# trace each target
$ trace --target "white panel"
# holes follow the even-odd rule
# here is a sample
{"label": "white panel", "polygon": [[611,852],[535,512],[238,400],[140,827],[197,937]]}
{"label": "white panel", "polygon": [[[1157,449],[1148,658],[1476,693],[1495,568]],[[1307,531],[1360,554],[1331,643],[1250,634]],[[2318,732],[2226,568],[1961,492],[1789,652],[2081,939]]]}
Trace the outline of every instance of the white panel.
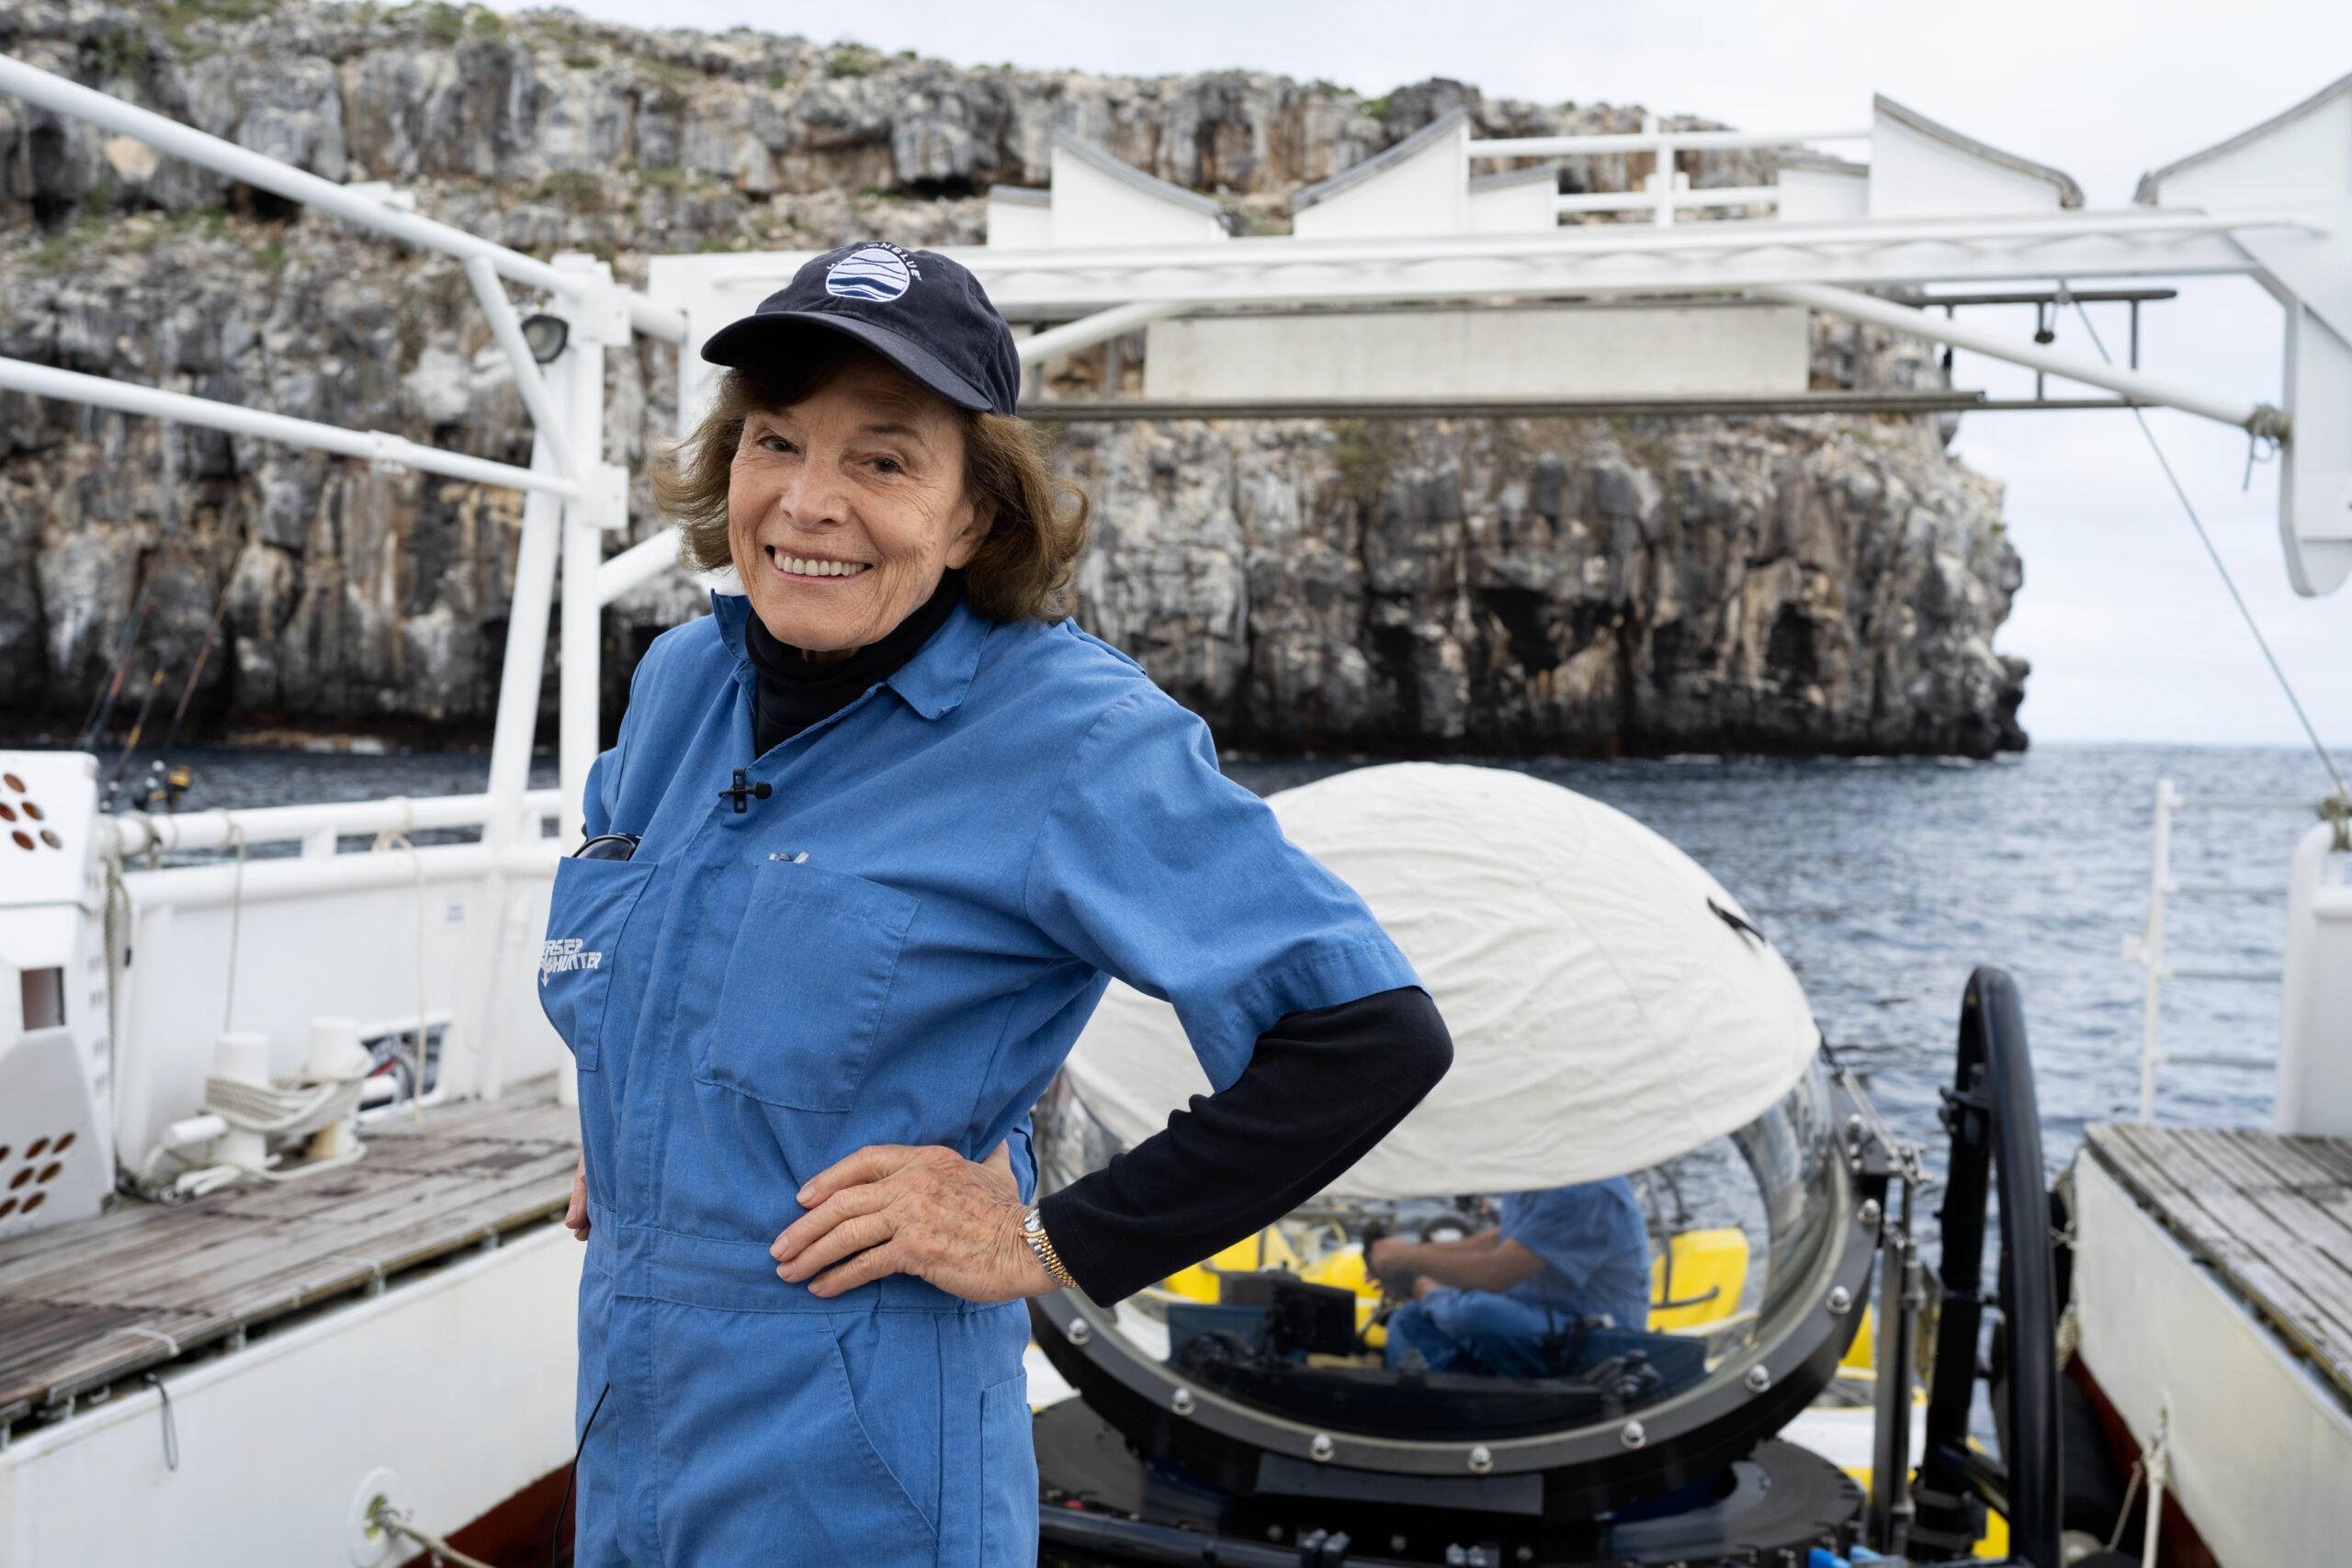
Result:
{"label": "white panel", "polygon": [[257,1339],[248,1348],[164,1374],[177,1438],[178,1470],[165,1467],[160,1398],[143,1388],[57,1425],[22,1433],[0,1457],[0,1561],[14,1568],[224,1568],[258,1563],[346,1568],[345,1517],[362,1480],[379,1466],[395,1471],[418,1525],[446,1536],[571,1461],[576,1362],[576,1299],[582,1248],[552,1225],[423,1280]]}
{"label": "white panel", "polygon": [[755,310],[760,301],[786,284],[799,266],[820,252],[791,252],[751,255],[721,254],[654,255],[648,263],[648,293],[664,305],[684,311],[688,326],[677,359],[680,386],[677,434],[681,438],[692,432],[708,406],[722,369],[702,359],[702,347],[718,330]]}
{"label": "white panel", "polygon": [[1739,307],[1478,309],[1201,317],[1157,321],[1148,331],[1145,396],[1169,400],[1645,396],[1801,392],[1806,388],[1809,347],[1806,310],[1788,306]]}
{"label": "white panel", "polygon": [[2016,167],[1922,130],[1881,108],[1875,113],[1869,178],[1869,213],[1871,218],[1975,217],[2056,212],[2061,209],[2061,189],[2048,178]]}
{"label": "white panel", "polygon": [[2290,582],[2299,593],[2312,597],[2335,592],[2352,573],[2352,345],[2327,326],[2307,304],[2289,300],[2285,376],[2291,432],[2281,449],[2280,533]]}
{"label": "white panel", "polygon": [[[1052,243],[1053,212],[1050,197],[1044,201],[1012,197],[1001,192],[992,192],[988,202],[986,219],[986,244],[995,248],[1025,249],[1043,248]],[[1029,197],[1033,193],[1023,191],[1020,197]]]}
{"label": "white panel", "polygon": [[[291,1074],[303,1060],[309,1020],[323,1016],[413,1018],[420,1003],[418,920],[424,919],[424,1010],[454,1016],[443,1043],[441,1086],[451,1093],[469,1090],[487,1012],[502,1006],[514,1027],[506,1038],[502,1077],[510,1083],[555,1069],[544,1026],[532,1027],[514,998],[536,1013],[535,966],[516,963],[497,975],[498,997],[489,994],[504,912],[490,907],[481,875],[447,876],[438,869],[448,850],[419,852],[426,874],[423,893],[406,877],[381,887],[333,889],[291,897],[247,898],[237,918],[234,1028],[270,1036],[274,1074]],[[125,1164],[139,1164],[164,1125],[198,1111],[216,1035],[222,1031],[232,920],[224,905],[148,908],[178,877],[212,873],[164,871],[126,877],[137,914],[117,1064],[121,1084],[115,1126]],[[525,887],[533,906],[528,942],[535,944],[544,923],[545,885],[509,874],[509,888]],[[388,860],[394,870],[407,870],[407,852],[394,850],[379,856],[347,855],[338,861]]]}
{"label": "white panel", "polygon": [[1460,233],[1467,227],[1467,123],[1357,182],[1347,184],[1295,213],[1293,233],[1300,239],[1341,239]]}
{"label": "white panel", "polygon": [[2277,1068],[2276,1131],[2283,1134],[2352,1138],[2352,886],[2346,886],[2352,855],[2332,852],[2335,829],[2324,823],[2308,829],[2292,857],[2281,1013],[2281,1042]]}
{"label": "white panel", "polygon": [[1843,221],[1865,218],[1869,213],[1871,197],[1870,169],[1856,165],[1848,170],[1793,166],[1784,162],[1776,175],[1780,195],[1777,216],[1783,221],[1801,222]]}
{"label": "white panel", "polygon": [[2245,144],[2213,150],[2151,177],[2149,195],[2163,206],[2222,211],[2321,201],[2340,201],[2352,193],[2352,92],[2340,92],[2308,113],[2249,134]]}
{"label": "white panel", "polygon": [[89,895],[88,880],[95,862],[90,826],[96,812],[96,759],[83,752],[5,750],[0,752],[0,907],[77,904]]}
{"label": "white panel", "polygon": [[1540,170],[1491,182],[1474,182],[1466,194],[1466,227],[1472,232],[1510,232],[1553,230],[1558,226],[1556,174],[1549,170]]}
{"label": "white panel", "polygon": [[[0,1237],[96,1214],[114,1187],[114,1169],[73,1029],[57,1026],[0,1037]],[[17,974],[0,967],[0,979],[15,986]],[[68,1143],[62,1153],[55,1146],[62,1139]]]}
{"label": "white panel", "polygon": [[2172,1490],[2221,1563],[2236,1565],[2340,1562],[2342,1543],[2352,1540],[2352,1489],[2338,1483],[2352,1472],[2352,1421],[2341,1404],[2120,1189],[2093,1156],[2076,1159],[2078,1352],[2143,1450],[2152,1437],[2165,1396],[2171,1397]]}
{"label": "white panel", "polygon": [[1051,243],[1056,246],[1203,243],[1225,239],[1225,230],[1217,215],[1199,209],[1199,198],[1171,187],[1168,196],[1148,187],[1160,183],[1136,171],[1133,179],[1098,166],[1080,152],[1057,142],[1052,152]]}

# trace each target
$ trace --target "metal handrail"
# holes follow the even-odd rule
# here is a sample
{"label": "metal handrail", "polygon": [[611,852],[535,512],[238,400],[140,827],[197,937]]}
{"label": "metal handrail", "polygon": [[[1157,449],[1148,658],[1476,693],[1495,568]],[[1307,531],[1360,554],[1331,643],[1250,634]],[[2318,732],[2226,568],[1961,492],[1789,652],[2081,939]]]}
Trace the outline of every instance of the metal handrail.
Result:
{"label": "metal handrail", "polygon": [[540,472],[427,446],[388,433],[361,431],[0,356],[0,389],[317,449],[380,465],[394,465],[488,485],[543,491],[568,501],[582,502],[588,497],[581,483],[554,472]]}
{"label": "metal handrail", "polygon": [[[275,807],[217,809],[170,815],[129,812],[98,818],[94,827],[101,856],[215,850],[333,836],[373,834],[488,825],[504,807],[498,795],[485,793]],[[523,815],[551,816],[560,812],[563,796],[558,789],[524,792],[517,804]]]}
{"label": "metal handrail", "polygon": [[2165,979],[2216,983],[2280,983],[2284,975],[2278,970],[2169,966],[2165,961],[2165,920],[2168,899],[2186,897],[2278,897],[2284,889],[2221,883],[2180,883],[2171,877],[2171,835],[2174,814],[2182,810],[2278,811],[2310,812],[2312,801],[2287,796],[2183,795],[2165,779],[2157,784],[2149,903],[2141,933],[2121,942],[2122,959],[2145,967],[2138,1121],[2143,1125],[2153,1122],[2156,1066],[2170,1063],[2260,1070],[2274,1068],[2275,1061],[2256,1057],[2165,1053],[2161,1044],[2162,987]]}
{"label": "metal handrail", "polygon": [[[464,261],[478,256],[488,260],[503,276],[550,292],[594,301],[606,293],[583,278],[452,226],[387,204],[380,197],[323,178],[0,53],[0,89],[40,107],[128,135],[164,153],[203,165],[232,178],[375,230],[409,243]],[[684,342],[684,314],[628,290],[613,289],[625,298],[633,329],[671,343]]]}

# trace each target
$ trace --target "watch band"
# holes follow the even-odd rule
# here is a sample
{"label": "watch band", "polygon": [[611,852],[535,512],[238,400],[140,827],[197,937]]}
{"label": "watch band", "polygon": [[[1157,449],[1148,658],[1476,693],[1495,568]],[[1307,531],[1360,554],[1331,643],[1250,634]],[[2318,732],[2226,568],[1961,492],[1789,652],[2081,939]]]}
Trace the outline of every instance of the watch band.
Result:
{"label": "watch band", "polygon": [[1023,1210],[1019,1227],[1020,1235],[1047,1276],[1063,1289],[1078,1289],[1077,1283],[1060,1259],[1044,1228],[1040,1211],[1033,1206]]}

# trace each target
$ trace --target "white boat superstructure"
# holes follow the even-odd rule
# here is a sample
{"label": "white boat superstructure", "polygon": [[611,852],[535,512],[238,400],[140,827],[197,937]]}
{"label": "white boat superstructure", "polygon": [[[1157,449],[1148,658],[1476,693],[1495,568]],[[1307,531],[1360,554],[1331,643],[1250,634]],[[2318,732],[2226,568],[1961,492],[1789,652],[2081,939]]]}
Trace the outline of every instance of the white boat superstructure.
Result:
{"label": "white boat superstructure", "polygon": [[[607,557],[607,535],[627,526],[628,475],[603,453],[603,354],[638,332],[680,346],[683,422],[707,390],[695,350],[808,259],[800,254],[660,256],[639,295],[587,255],[537,261],[417,215],[389,187],[340,186],[0,55],[0,89],[463,263],[537,430],[528,468],[3,358],[0,387],[518,490],[526,495],[488,787],[481,795],[170,815],[98,815],[94,762],[74,753],[0,755],[0,1543],[17,1568],[173,1561],[373,1563],[402,1553],[369,1510],[379,1501],[444,1534],[539,1484],[569,1458],[574,1252],[549,1220],[571,1155],[569,1063],[536,1004],[548,878],[580,830],[580,797],[597,744],[599,610],[677,560],[669,531]],[[1477,142],[1448,120],[1301,197],[1295,234],[1228,239],[1201,202],[1073,142],[1056,151],[1054,190],[992,198],[989,245],[956,252],[1021,328],[1023,364],[1141,352],[1144,395],[1035,409],[1055,419],[1215,413],[1994,407],[1973,394],[1815,395],[1803,379],[1804,312],[1817,310],[1988,354],[2110,393],[2098,406],[2165,403],[2283,444],[2282,547],[2299,592],[2331,592],[2352,567],[2352,173],[2319,143],[2352,139],[2352,77],[2275,121],[2154,176],[2132,210],[2086,211],[2071,179],[1880,102],[1871,126],[1823,136],[1672,133]],[[2199,271],[2256,276],[2287,308],[2288,382],[2276,407],[2045,350],[1937,313],[1934,286],[2010,279],[2132,278]],[[241,1134],[220,1081],[286,1093],[320,1083],[311,1040],[328,1022],[370,1049],[392,1098],[362,1094],[356,1162],[285,1156],[267,1175],[203,1194],[180,1176],[219,1168],[223,1140]],[[2290,1057],[2301,1106],[2342,1103],[2346,909],[2341,843],[2298,861],[2294,897],[2312,934],[2290,955],[2290,1013],[2335,1047]],[[1690,190],[1671,171],[1678,150],[1870,141],[1868,166],[1792,153],[1779,186]],[[2085,1301],[2133,1276],[2131,1200],[2086,1179]],[[1326,374],[1396,332],[1476,371],[1434,391]],[[1558,197],[1544,159],[1646,153],[1663,173],[1629,197]],[[561,656],[558,789],[526,788],[551,610]],[[2086,1307],[2086,1356],[2147,1363],[2106,1319]],[[1545,365],[1615,364],[1594,380],[1547,380],[1521,364],[1539,339]],[[171,1232],[210,1226],[225,1251],[164,1262]],[[84,1268],[75,1259],[152,1244],[156,1268]],[[2159,1407],[2102,1366],[2135,1433]],[[186,1204],[114,1203],[119,1171]],[[1559,218],[1630,206],[1652,221],[1560,227]],[[2177,1420],[2181,1495],[2204,1509],[2199,1475]],[[1685,222],[1684,213],[1770,205],[1779,216]],[[547,296],[526,321],[506,285]],[[254,1286],[237,1302],[204,1291],[225,1278]],[[2341,1427],[2319,1403],[2310,1430]]]}

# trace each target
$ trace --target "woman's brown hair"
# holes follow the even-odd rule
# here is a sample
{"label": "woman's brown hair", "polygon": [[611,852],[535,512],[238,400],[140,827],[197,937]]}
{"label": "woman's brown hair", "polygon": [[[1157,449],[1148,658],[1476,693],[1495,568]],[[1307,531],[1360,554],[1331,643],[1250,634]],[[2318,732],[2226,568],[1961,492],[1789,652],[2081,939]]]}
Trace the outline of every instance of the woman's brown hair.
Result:
{"label": "woman's brown hair", "polygon": [[[1089,503],[1082,491],[1050,472],[1046,443],[1035,427],[1018,418],[957,409],[965,441],[965,487],[976,507],[991,519],[990,532],[965,570],[966,599],[976,612],[991,620],[1058,620],[1069,614],[1068,587],[1087,533]],[[753,412],[786,409],[822,389],[855,355],[871,352],[832,333],[811,332],[806,352],[779,364],[727,370],[711,408],[696,428],[649,475],[656,503],[682,525],[682,561],[694,570],[713,571],[733,565],[729,533],[729,479],[746,420]]]}

